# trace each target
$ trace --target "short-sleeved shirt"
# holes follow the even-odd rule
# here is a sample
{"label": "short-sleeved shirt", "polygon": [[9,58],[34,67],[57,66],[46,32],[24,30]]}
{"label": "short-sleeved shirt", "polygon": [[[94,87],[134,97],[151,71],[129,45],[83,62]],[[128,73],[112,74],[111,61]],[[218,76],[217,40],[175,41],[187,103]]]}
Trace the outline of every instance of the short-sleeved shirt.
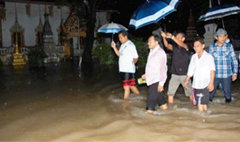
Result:
{"label": "short-sleeved shirt", "polygon": [[189,51],[188,51],[185,49],[181,47],[180,47],[174,43],[171,45],[173,46],[173,50],[172,61],[171,72],[172,74],[181,75],[186,75],[187,73],[189,63],[190,59],[190,55]]}
{"label": "short-sleeved shirt", "polygon": [[134,58],[138,58],[138,54],[135,46],[133,42],[129,40],[128,41],[124,43],[120,46],[119,53],[120,53],[119,60],[119,72],[122,72],[135,73],[136,70],[134,61],[133,60]]}
{"label": "short-sleeved shirt", "polygon": [[206,88],[209,85],[211,77],[210,71],[215,71],[215,66],[214,59],[210,54],[205,51],[204,51],[201,57],[199,59],[197,53],[194,54],[191,59],[189,66],[187,75],[189,76],[193,76],[193,80],[192,87],[196,89],[202,89]]}

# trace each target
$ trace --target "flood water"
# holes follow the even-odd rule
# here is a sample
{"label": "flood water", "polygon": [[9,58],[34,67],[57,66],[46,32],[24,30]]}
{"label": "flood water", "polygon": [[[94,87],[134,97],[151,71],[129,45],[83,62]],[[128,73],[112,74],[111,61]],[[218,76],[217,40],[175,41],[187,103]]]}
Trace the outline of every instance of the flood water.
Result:
{"label": "flood water", "polygon": [[223,95],[219,90],[217,93],[213,103],[209,103],[209,110],[205,113],[198,112],[196,107],[184,96],[182,88],[178,89],[174,105],[170,106],[168,110],[162,111],[157,108],[157,115],[150,115],[145,113],[147,90],[145,85],[138,86],[142,94],[138,96],[132,94],[127,102],[123,100],[123,92],[118,74],[117,69],[107,70],[96,68],[94,74],[80,78],[77,70],[74,64],[68,63],[60,65],[50,65],[43,69],[34,70],[22,69],[15,70],[10,67],[2,68],[0,72],[0,141],[192,141],[240,141],[240,79],[233,83],[233,102],[230,104],[225,104]]}

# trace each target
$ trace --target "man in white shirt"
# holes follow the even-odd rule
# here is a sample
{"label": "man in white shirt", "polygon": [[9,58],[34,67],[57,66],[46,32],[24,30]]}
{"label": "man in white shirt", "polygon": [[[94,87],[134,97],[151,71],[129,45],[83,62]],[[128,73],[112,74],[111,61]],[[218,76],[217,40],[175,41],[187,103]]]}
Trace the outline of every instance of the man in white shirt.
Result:
{"label": "man in white shirt", "polygon": [[187,77],[184,85],[186,88],[188,84],[191,77],[193,76],[193,81],[192,85],[193,91],[193,102],[198,105],[198,110],[201,111],[206,111],[207,109],[207,105],[209,102],[209,92],[213,91],[214,87],[215,67],[214,58],[208,53],[204,50],[205,46],[204,42],[202,38],[201,38],[194,40],[194,49],[196,53],[192,56],[188,69]]}
{"label": "man in white shirt", "polygon": [[128,99],[128,98],[130,94],[130,90],[134,93],[138,95],[140,94],[140,93],[136,86],[135,87],[136,83],[135,75],[136,69],[135,65],[138,60],[138,54],[136,48],[134,44],[131,40],[128,39],[128,34],[126,31],[122,31],[118,34],[119,40],[121,43],[120,49],[118,50],[114,41],[111,42],[111,46],[113,49],[115,53],[119,58],[119,71],[121,75],[122,79],[122,83],[124,91],[124,99]]}

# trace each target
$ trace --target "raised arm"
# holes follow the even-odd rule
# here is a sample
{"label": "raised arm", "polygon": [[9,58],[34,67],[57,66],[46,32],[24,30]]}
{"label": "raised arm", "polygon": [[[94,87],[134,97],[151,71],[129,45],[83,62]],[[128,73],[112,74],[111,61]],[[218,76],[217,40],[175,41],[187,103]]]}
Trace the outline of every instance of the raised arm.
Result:
{"label": "raised arm", "polygon": [[167,49],[172,51],[173,50],[173,46],[170,44],[168,42],[166,38],[167,38],[166,33],[162,32],[161,33],[162,38],[163,36],[163,41],[164,45]]}
{"label": "raised arm", "polygon": [[[170,33],[167,33],[166,36],[167,38],[171,38],[177,45],[183,48],[188,51],[189,49],[187,45],[188,44],[185,44],[183,40],[180,40],[175,37],[175,36]],[[183,38],[185,38],[184,36]]]}

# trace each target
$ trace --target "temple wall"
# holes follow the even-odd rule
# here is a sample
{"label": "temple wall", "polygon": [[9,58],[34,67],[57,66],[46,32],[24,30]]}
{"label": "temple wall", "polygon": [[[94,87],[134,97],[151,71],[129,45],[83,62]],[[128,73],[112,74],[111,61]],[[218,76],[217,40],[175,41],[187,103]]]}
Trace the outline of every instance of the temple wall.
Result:
{"label": "temple wall", "polygon": [[[44,24],[44,13],[45,5],[34,4],[30,4],[31,14],[29,17],[26,13],[26,5],[25,3],[21,3],[5,2],[6,16],[6,20],[3,21],[2,26],[3,43],[3,47],[7,47],[11,46],[11,37],[10,28],[14,25],[15,21],[15,5],[16,7],[18,19],[18,23],[24,28],[24,36],[25,46],[33,46],[36,44],[35,39],[35,28],[38,26],[39,22],[39,15],[41,15],[42,24]],[[62,12],[62,16],[63,20],[65,20],[69,14],[69,8],[67,7],[62,7],[62,10],[57,7],[58,6],[53,6],[53,16],[49,16],[49,20],[52,30],[55,44],[58,44],[58,34],[57,30],[60,24],[61,18],[61,10]]]}

